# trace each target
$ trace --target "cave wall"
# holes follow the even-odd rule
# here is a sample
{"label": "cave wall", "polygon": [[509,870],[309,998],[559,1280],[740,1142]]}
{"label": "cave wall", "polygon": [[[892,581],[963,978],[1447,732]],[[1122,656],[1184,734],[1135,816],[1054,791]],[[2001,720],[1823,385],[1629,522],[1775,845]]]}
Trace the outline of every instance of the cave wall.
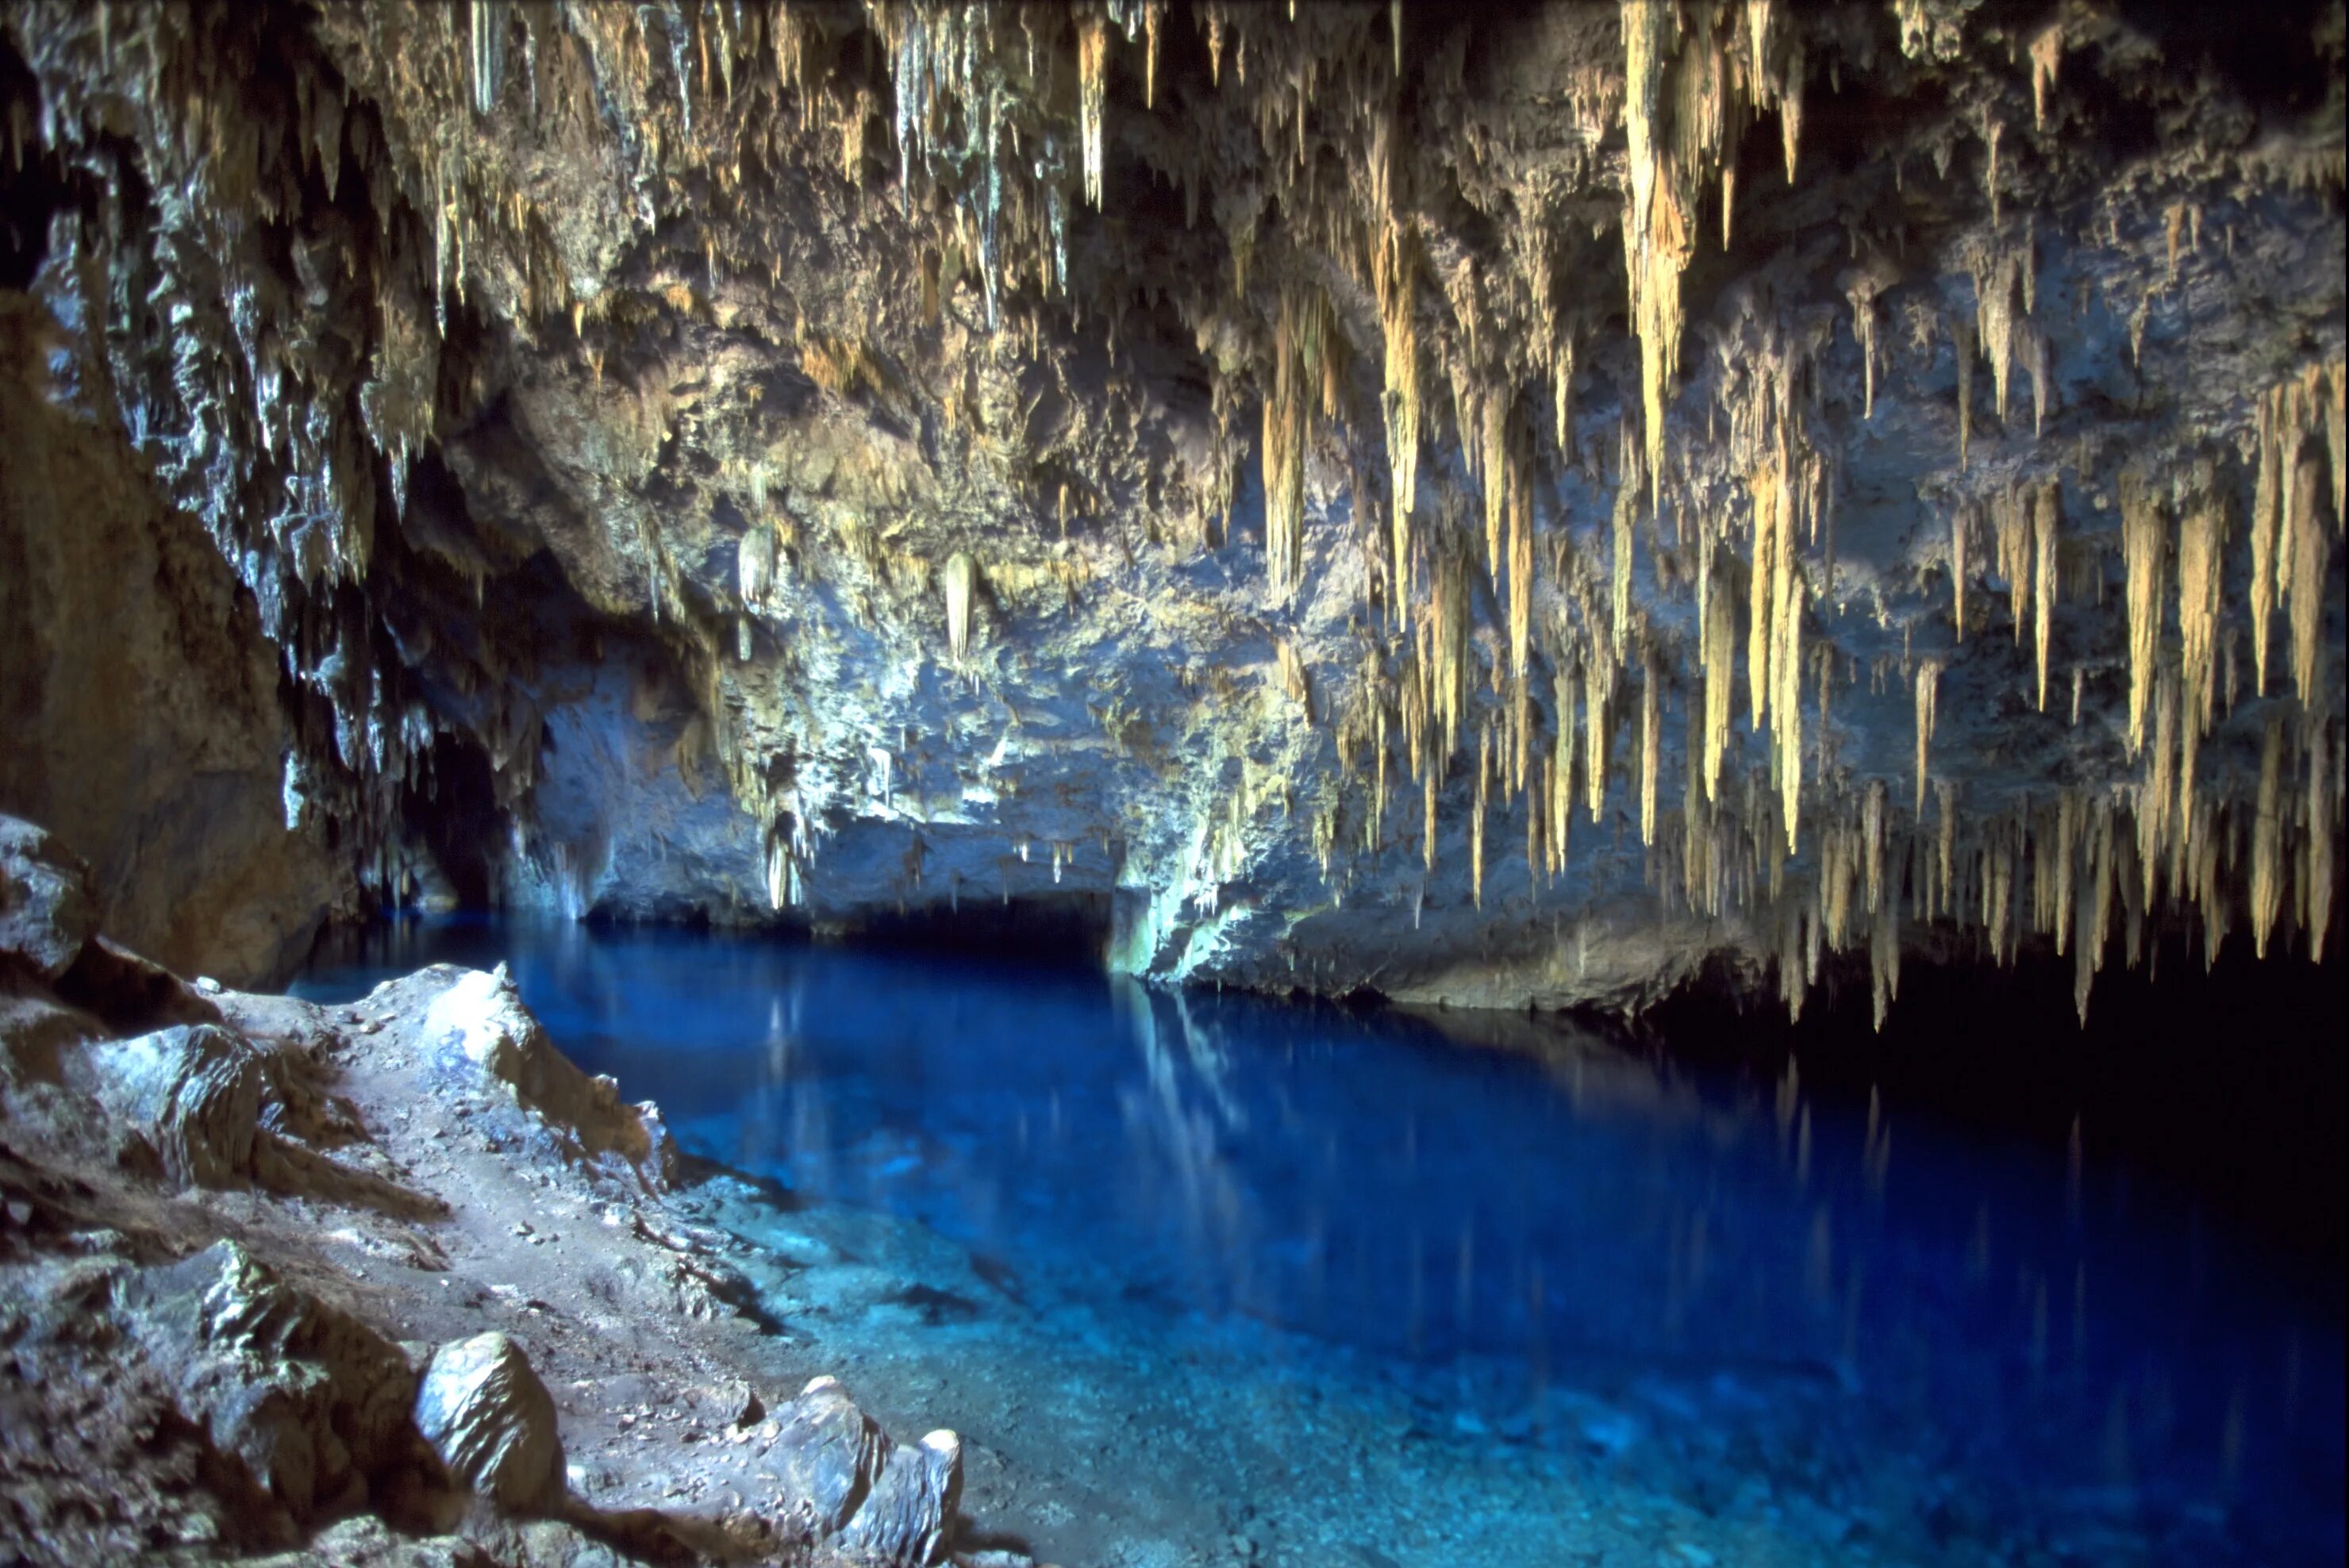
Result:
{"label": "cave wall", "polygon": [[123,18],[21,3],[5,12],[18,166],[57,187],[109,389],[160,491],[201,521],[279,655],[296,759],[288,795],[331,824],[365,897],[457,879],[435,812],[484,825],[463,856],[508,903],[553,912],[860,926],[978,900],[1086,895],[1115,908],[1112,962],[1141,975],[1481,1005],[1640,1005],[1719,955],[1797,1007],[1826,953],[1867,952],[1881,1014],[1909,955],[2051,946],[2092,977],[2165,928],[2313,954],[2327,940],[2343,799],[2344,8],[2304,5],[2222,27],[2186,8],[1902,0],[1889,6],[1549,6],[1460,15],[1403,6],[600,5],[482,0],[440,9],[194,5]]}
{"label": "cave wall", "polygon": [[127,944],[180,971],[245,985],[283,979],[304,956],[321,923],[345,898],[350,874],[329,846],[323,820],[288,830],[284,783],[294,740],[279,699],[278,662],[243,589],[199,522],[158,496],[108,402],[83,395],[88,348],[38,294],[0,293],[0,810],[44,822],[89,858],[104,899],[108,928]]}

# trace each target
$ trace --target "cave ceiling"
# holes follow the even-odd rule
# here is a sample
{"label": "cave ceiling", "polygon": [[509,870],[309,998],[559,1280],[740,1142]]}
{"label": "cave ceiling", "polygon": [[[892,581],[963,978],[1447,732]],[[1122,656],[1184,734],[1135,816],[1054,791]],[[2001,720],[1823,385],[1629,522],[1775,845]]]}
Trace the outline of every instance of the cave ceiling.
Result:
{"label": "cave ceiling", "polygon": [[[2344,429],[2344,9],[1941,3],[1245,5],[637,5],[481,0],[449,6],[15,5],[5,11],[7,147],[47,224],[11,261],[67,331],[51,395],[104,423],[236,570],[280,658],[298,744],[285,763],[288,820],[321,813],[380,892],[473,869],[507,903],[557,912],[851,926],[908,913],[1089,896],[1113,912],[1112,963],[1141,975],[1487,1005],[1639,1004],[1719,957],[1791,1003],[1841,953],[1890,1001],[1903,953],[2075,953],[2082,984],[2168,931],[2321,954],[2340,874]],[[454,848],[420,825],[463,797],[478,832]]]}

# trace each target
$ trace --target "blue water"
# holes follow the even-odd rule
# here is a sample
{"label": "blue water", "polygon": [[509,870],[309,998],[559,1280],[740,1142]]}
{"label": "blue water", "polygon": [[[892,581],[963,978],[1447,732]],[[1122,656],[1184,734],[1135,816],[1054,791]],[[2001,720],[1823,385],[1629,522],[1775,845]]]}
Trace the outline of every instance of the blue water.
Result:
{"label": "blue water", "polygon": [[[1588,1413],[1633,1387],[1673,1388],[1718,1475],[1683,1478],[1699,1494],[1764,1468],[1782,1489],[1840,1464],[1847,1495],[1892,1463],[1936,1480],[1885,1504],[1877,1537],[1894,1560],[1927,1561],[1948,1540],[2039,1542],[2051,1561],[2111,1559],[2062,1545],[2069,1530],[2138,1542],[2131,1562],[2334,1563],[2344,1559],[2344,1349],[2340,1291],[2287,1280],[2271,1259],[2116,1171],[2069,1169],[2062,1151],[1977,1140],[1914,1116],[1870,1129],[1870,1111],[1653,1068],[1595,1041],[1535,1052],[1469,1047],[1411,1018],[1146,987],[1094,975],[662,931],[613,933],[472,922],[404,923],[310,971],[297,994],[338,1002],[428,962],[509,963],[527,1003],[578,1063],[659,1104],[685,1149],[822,1201],[885,1211],[964,1243],[1033,1296],[1087,1302],[1147,1356],[1174,1322],[1233,1325],[1330,1359],[1330,1377],[1373,1376],[1411,1389],[1455,1430],[1588,1452],[1631,1441]],[[1697,1463],[1686,1443],[1647,1457],[1651,1475]]]}

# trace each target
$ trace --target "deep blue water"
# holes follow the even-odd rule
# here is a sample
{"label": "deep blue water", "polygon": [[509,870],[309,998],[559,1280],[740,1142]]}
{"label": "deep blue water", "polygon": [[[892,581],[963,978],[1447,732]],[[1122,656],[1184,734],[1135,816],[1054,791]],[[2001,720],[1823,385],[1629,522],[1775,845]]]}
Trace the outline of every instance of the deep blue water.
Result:
{"label": "deep blue water", "polygon": [[2120,1522],[2180,1562],[2340,1563],[2344,1549],[2344,1356],[2340,1291],[2287,1280],[2270,1258],[2116,1171],[2070,1169],[2062,1150],[1982,1141],[1911,1117],[1871,1132],[1866,1106],[1789,1101],[1727,1080],[1664,1073],[1602,1047],[1541,1056],[1464,1046],[1405,1017],[1151,988],[1092,974],[656,930],[615,933],[479,922],[404,923],[311,969],[296,993],[335,1002],[429,962],[510,963],[526,1002],[583,1068],[616,1076],[627,1099],[656,1099],[686,1149],[820,1199],[876,1208],[930,1226],[1007,1268],[1029,1293],[1092,1303],[1146,1349],[1171,1318],[1255,1326],[1417,1388],[1466,1429],[1530,1443],[1602,1443],[1573,1398],[1655,1378],[1692,1390],[1693,1424],[1741,1431],[1748,1464],[1789,1464],[1829,1437],[1943,1476],[1971,1530],[2005,1511]]}

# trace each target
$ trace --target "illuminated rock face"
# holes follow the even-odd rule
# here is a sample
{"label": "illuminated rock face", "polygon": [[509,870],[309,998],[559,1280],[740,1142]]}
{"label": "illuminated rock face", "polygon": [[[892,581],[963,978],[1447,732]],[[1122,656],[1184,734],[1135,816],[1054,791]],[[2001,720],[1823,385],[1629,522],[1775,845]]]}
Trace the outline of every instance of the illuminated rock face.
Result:
{"label": "illuminated rock face", "polygon": [[2343,770],[2344,26],[2338,5],[2193,36],[2069,6],[2017,30],[1965,5],[1557,7],[1454,21],[1418,6],[1048,9],[479,4],[467,8],[8,13],[5,81],[47,237],[26,280],[65,326],[82,417],[114,422],[243,580],[285,672],[289,809],[329,823],[366,886],[452,884],[556,910],[841,924],[1005,898],[1087,894],[1112,912],[1112,961],[1150,975],[1499,1005],[1639,1004],[1722,952],[1796,1006],[1826,953],[1868,950],[1887,1006],[1903,947],[2076,953],[2082,983],[2168,924],[2304,954],[2328,940]]}

